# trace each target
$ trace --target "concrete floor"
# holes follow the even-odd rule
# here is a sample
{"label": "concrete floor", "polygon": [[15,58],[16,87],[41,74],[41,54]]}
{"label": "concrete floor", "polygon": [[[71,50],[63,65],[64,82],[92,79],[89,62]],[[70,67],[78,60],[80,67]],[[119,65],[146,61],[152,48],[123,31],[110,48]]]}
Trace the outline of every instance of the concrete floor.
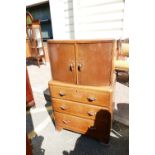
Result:
{"label": "concrete floor", "polygon": [[110,144],[106,145],[95,140],[91,138],[83,136],[77,133],[75,133],[65,130],[63,130],[60,132],[55,131],[55,128],[51,118],[51,113],[52,113],[51,109],[50,102],[46,101],[43,92],[48,88],[48,82],[51,78],[50,65],[48,63],[45,65],[41,65],[40,69],[37,65],[29,65],[28,68],[29,75],[36,106],[31,108],[27,113],[26,118],[26,123],[27,127],[26,129],[29,136],[32,140],[33,151],[33,155],[129,155],[129,130],[128,126],[129,118],[129,108],[128,93],[129,89],[128,84],[120,82],[116,82],[115,101],[114,119],[113,126],[111,131]]}

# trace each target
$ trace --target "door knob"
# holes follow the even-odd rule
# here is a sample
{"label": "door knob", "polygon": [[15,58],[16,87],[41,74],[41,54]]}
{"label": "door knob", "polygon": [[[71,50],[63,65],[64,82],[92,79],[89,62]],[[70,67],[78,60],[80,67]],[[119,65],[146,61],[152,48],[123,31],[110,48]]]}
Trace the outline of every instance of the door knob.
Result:
{"label": "door knob", "polygon": [[78,71],[81,71],[82,67],[82,64],[78,64]]}

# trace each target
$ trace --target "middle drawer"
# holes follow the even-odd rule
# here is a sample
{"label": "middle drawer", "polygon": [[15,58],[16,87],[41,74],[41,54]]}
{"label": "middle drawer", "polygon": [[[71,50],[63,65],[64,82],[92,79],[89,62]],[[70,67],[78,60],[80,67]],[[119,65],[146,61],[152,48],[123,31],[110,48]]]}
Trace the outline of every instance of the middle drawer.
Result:
{"label": "middle drawer", "polygon": [[72,115],[81,117],[90,119],[95,120],[97,112],[99,114],[97,118],[102,120],[104,117],[104,113],[101,111],[106,110],[108,110],[108,108],[105,108],[97,106],[91,105],[83,104],[76,102],[69,101],[58,99],[52,98],[52,100],[54,111],[55,111],[63,113],[70,114]]}

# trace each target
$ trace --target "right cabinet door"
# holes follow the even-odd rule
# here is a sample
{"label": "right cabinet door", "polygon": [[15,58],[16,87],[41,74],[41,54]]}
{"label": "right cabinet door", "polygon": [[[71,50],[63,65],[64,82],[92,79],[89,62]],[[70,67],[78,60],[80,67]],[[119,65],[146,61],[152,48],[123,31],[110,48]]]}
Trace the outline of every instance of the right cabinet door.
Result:
{"label": "right cabinet door", "polygon": [[77,78],[78,84],[85,85],[97,86],[102,85],[110,85],[111,79],[112,66],[113,52],[114,41],[104,41],[100,42],[93,42],[77,43],[77,57],[76,61],[77,67]]}

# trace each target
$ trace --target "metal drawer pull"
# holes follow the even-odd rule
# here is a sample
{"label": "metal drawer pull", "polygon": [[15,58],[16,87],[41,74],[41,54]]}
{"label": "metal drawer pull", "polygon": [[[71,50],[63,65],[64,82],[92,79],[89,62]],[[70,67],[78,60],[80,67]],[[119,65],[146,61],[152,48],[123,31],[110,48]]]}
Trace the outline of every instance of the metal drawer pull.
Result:
{"label": "metal drawer pull", "polygon": [[78,64],[78,71],[81,71],[82,65],[80,64]]}
{"label": "metal drawer pull", "polygon": [[90,116],[94,116],[95,114],[95,112],[89,111],[88,114]]}
{"label": "metal drawer pull", "polygon": [[68,120],[62,120],[64,124],[67,124],[71,121]]}
{"label": "metal drawer pull", "polygon": [[59,107],[63,110],[66,110],[66,107],[62,105],[62,106]]}
{"label": "metal drawer pull", "polygon": [[91,102],[96,100],[96,98],[92,97],[89,97],[87,98],[89,102],[90,101]]}
{"label": "metal drawer pull", "polygon": [[59,92],[60,97],[61,96],[65,96],[65,93],[61,92]]}
{"label": "metal drawer pull", "polygon": [[70,71],[73,71],[74,70],[74,66],[75,65],[71,64],[69,66]]}

